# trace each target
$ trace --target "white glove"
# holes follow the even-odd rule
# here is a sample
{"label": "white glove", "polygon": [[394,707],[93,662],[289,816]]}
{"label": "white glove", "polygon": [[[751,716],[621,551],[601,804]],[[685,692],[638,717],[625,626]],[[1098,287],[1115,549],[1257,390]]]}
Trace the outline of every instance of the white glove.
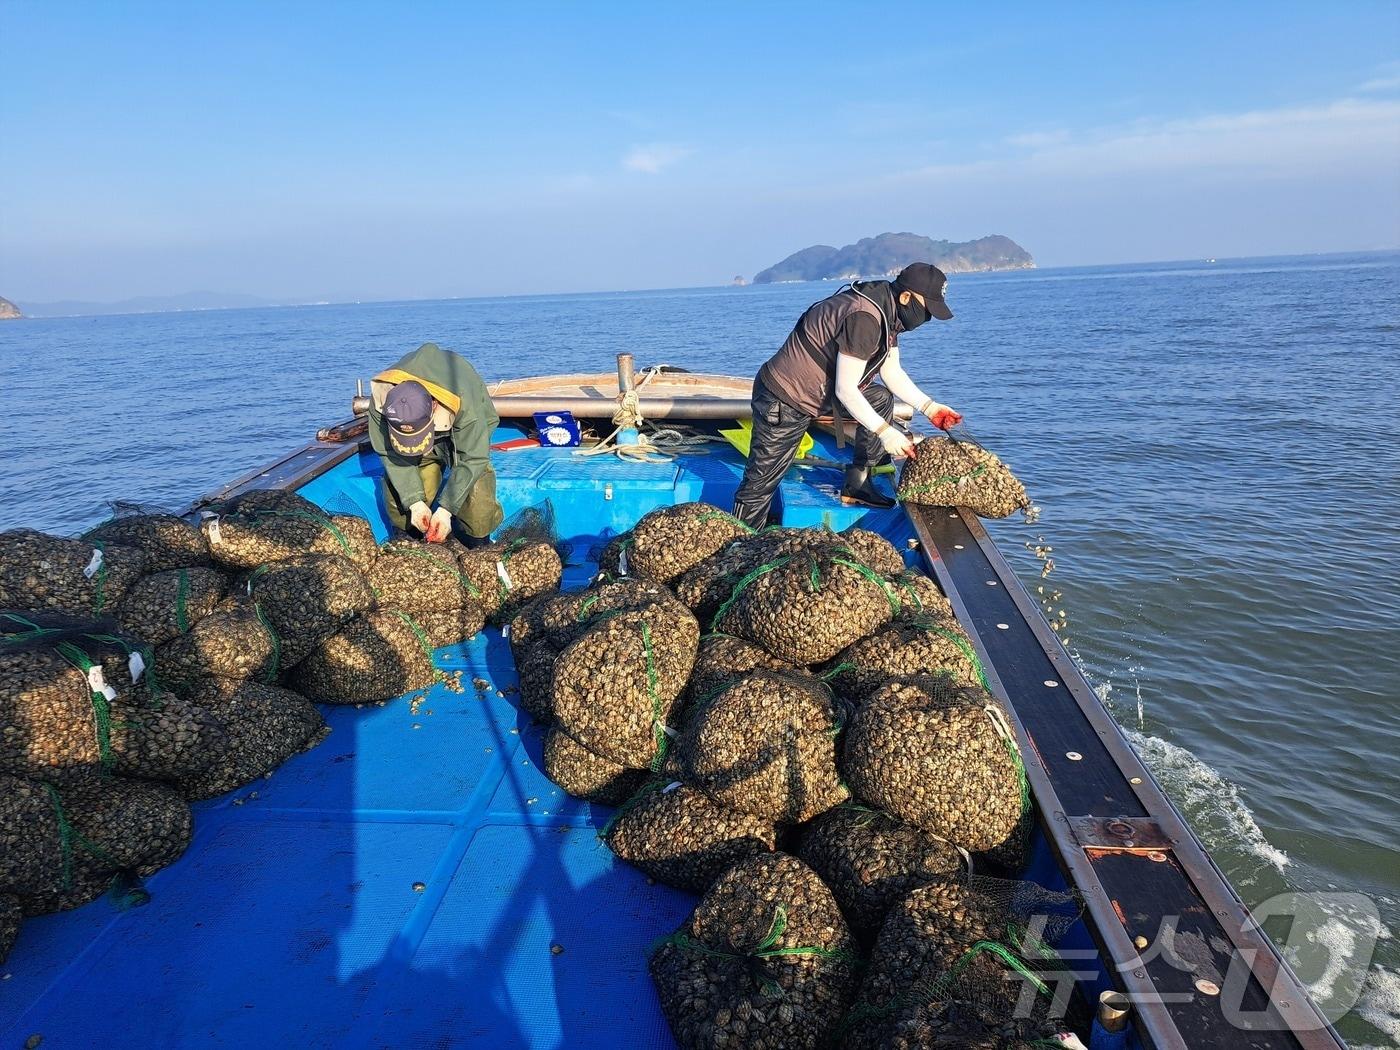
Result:
{"label": "white glove", "polygon": [[450,533],[452,516],[448,509],[440,507],[432,513],[430,525],[426,537],[429,542],[435,543],[444,541]]}
{"label": "white glove", "polygon": [[886,424],[876,433],[887,453],[896,458],[905,457],[913,453],[914,446],[909,436],[899,429],[889,424]]}
{"label": "white glove", "polygon": [[420,501],[412,504],[409,509],[409,524],[419,532],[425,535],[429,532],[432,512],[426,503]]}

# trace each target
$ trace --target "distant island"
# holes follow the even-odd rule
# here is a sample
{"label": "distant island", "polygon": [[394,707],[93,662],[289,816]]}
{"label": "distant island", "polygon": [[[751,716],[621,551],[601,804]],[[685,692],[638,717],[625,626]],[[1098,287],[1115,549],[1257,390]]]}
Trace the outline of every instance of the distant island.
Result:
{"label": "distant island", "polygon": [[15,304],[4,298],[0,298],[0,320],[21,318],[23,316],[18,308]]}
{"label": "distant island", "polygon": [[198,291],[178,295],[138,297],[115,302],[65,301],[26,304],[26,313],[31,317],[51,317],[176,312],[271,306],[280,305],[276,301],[250,295]]}
{"label": "distant island", "polygon": [[758,273],[753,280],[753,284],[822,280],[849,280],[860,277],[891,276],[910,263],[918,261],[932,262],[947,273],[954,273],[1035,268],[1031,254],[1006,236],[993,235],[966,242],[938,240],[906,232],[881,234],[840,248],[823,245],[809,247]]}

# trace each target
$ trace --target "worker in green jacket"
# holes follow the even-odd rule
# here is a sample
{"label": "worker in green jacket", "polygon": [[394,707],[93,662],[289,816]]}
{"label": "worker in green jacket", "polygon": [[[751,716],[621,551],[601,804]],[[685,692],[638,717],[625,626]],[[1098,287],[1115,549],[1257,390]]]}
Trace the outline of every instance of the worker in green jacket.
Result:
{"label": "worker in green jacket", "polygon": [[459,355],[427,342],[372,379],[369,430],[371,444],[384,465],[383,495],[389,521],[399,530],[416,532],[431,542],[443,542],[452,531],[454,519],[467,545],[483,545],[505,516],[496,496],[496,479],[490,463],[490,440],[499,420],[486,386],[472,365]]}

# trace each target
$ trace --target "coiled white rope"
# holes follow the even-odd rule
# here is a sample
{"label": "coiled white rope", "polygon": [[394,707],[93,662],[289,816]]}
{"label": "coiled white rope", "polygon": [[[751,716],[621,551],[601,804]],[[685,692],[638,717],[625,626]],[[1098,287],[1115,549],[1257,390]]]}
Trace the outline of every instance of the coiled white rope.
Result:
{"label": "coiled white rope", "polygon": [[[614,431],[590,448],[577,450],[573,454],[585,457],[612,454],[625,461],[649,463],[671,463],[683,450],[723,439],[694,432],[688,433],[676,427],[654,428],[648,433],[641,431],[647,424],[640,409],[640,391],[664,369],[659,365],[645,371],[632,390],[623,394],[611,421],[616,425]],[[620,443],[616,439],[623,430],[629,428],[637,430],[637,441],[633,443]]]}

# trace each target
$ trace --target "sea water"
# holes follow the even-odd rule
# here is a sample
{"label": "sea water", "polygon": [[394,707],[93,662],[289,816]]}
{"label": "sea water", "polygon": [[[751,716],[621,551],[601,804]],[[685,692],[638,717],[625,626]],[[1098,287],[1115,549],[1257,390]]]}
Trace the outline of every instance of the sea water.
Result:
{"label": "sea water", "polygon": [[[1060,633],[1165,788],[1251,906],[1289,890],[1362,894],[1376,902],[1380,925],[1341,906],[1312,939],[1339,952],[1379,937],[1370,979],[1340,1029],[1359,1046],[1400,1042],[1400,764],[1400,254],[1366,254],[1064,269],[951,277],[952,322],[927,324],[902,340],[904,365],[928,393],[963,412],[974,434],[1013,464],[1044,513],[1038,524],[998,523],[992,532],[1033,591],[1048,599]],[[488,379],[549,372],[610,370],[616,351],[692,369],[748,375],[782,342],[798,313],[834,285],[796,285],[361,304],[0,322],[0,385],[5,401],[0,479],[0,525],[72,533],[103,518],[109,500],[176,506],[309,440],[318,427],[346,418],[355,384],[428,339],[466,354]],[[1026,546],[1053,547],[1051,574]],[[1315,988],[1322,998],[1340,994],[1323,970]]]}

